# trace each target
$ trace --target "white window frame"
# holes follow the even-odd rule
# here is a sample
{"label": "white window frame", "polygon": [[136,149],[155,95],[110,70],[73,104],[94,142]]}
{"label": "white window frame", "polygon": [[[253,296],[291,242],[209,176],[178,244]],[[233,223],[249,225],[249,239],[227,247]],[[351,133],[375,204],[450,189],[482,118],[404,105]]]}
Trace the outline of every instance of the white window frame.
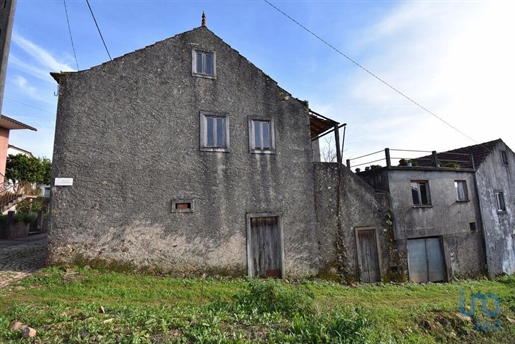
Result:
{"label": "white window frame", "polygon": [[[411,180],[410,183],[412,194],[413,206],[416,207],[428,207],[432,206],[431,201],[430,193],[429,184],[427,180]],[[425,190],[426,202],[427,203],[423,203],[423,195],[421,189],[421,185],[424,185]],[[417,192],[418,202],[417,204],[415,198],[413,197],[415,191]]]}
{"label": "white window frame", "polygon": [[495,190],[494,192],[495,196],[495,200],[497,211],[498,212],[506,212],[506,204],[504,194],[504,192],[500,190]]}
{"label": "white window frame", "polygon": [[501,150],[500,152],[501,156],[501,161],[504,166],[508,166],[509,165],[508,163],[508,159],[507,152],[505,150]]}
{"label": "white window frame", "polygon": [[[270,118],[250,117],[249,120],[249,149],[251,153],[262,154],[275,154],[275,131],[274,120]],[[265,122],[268,123],[268,139],[269,147],[257,147],[256,142],[256,134],[255,136],[256,126],[258,126],[261,128],[260,132],[260,136],[259,140],[263,141],[266,138],[262,135],[264,133],[262,129]]]}
{"label": "white window frame", "polygon": [[[224,113],[211,112],[205,111],[200,111],[200,150],[203,151],[228,152],[230,151],[229,118],[228,114]],[[224,135],[223,142],[222,146],[215,144],[210,145],[208,142],[208,120],[212,118],[217,119],[223,119],[225,127],[222,129]],[[215,141],[217,141],[217,136],[218,132],[214,126],[213,129],[213,136]]]}
{"label": "white window frame", "polygon": [[[196,76],[208,78],[216,78],[216,52],[209,52],[201,50],[192,50],[192,75]],[[212,73],[208,73],[206,70],[206,56],[212,56]],[[199,54],[202,59],[201,64],[201,70],[198,70],[198,64]]]}
{"label": "white window frame", "polygon": [[457,201],[460,202],[464,202],[469,201],[468,191],[467,184],[465,180],[455,180],[454,182],[456,193]]}

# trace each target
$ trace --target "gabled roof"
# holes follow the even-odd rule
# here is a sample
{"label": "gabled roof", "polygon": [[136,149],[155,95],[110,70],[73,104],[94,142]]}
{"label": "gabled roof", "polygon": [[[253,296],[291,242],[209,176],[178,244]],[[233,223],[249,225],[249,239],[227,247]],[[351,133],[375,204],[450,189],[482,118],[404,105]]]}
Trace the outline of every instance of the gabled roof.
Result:
{"label": "gabled roof", "polygon": [[[475,168],[479,167],[492,152],[498,144],[502,142],[501,138],[492,141],[446,151],[437,153],[437,159],[441,162],[444,167],[446,163],[453,162],[458,163],[461,168]],[[430,166],[433,164],[433,160],[432,156],[425,156],[415,159],[419,161],[419,166]],[[470,156],[473,156],[474,166],[471,165]]]}
{"label": "gabled roof", "polygon": [[473,156],[475,166],[478,167],[487,157],[502,140],[500,139],[495,140],[470,146],[460,148],[440,153],[438,155],[445,159],[444,156],[448,155],[450,159],[453,153],[464,154],[468,154]]}
{"label": "gabled roof", "polygon": [[37,131],[37,129],[24,123],[23,123],[11,118],[4,115],[0,115],[0,127],[2,127],[10,130],[17,129],[29,129],[35,131]]}

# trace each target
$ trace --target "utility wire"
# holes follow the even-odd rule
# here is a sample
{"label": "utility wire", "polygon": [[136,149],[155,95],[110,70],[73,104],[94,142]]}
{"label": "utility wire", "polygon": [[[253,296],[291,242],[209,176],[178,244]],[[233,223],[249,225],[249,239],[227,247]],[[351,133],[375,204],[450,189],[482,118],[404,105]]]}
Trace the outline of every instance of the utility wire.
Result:
{"label": "utility wire", "polygon": [[102,34],[95,17],[89,2],[89,0],[86,0],[88,6],[94,21],[100,36],[110,60],[112,60],[111,56],[108,49]]}
{"label": "utility wire", "polygon": [[393,86],[388,83],[372,72],[348,56],[325,40],[313,32],[296,20],[277,7],[268,0],[263,0],[268,4],[279,12],[318,39],[331,48],[354,64],[378,80],[414,104],[420,108],[444,123],[453,129],[466,137],[476,143],[478,142],[443,119],[435,114],[431,111],[420,104]]}
{"label": "utility wire", "polygon": [[70,37],[72,48],[76,63],[77,69],[78,72],[79,70],[79,66],[75,50],[71,30],[68,14],[66,3],[66,0],[63,0],[66,17],[68,26],[68,29]]}
{"label": "utility wire", "polygon": [[18,103],[25,106],[33,108],[39,110],[43,112],[46,112],[51,114],[55,114],[55,112],[53,112],[36,107],[32,105],[15,100],[7,97],[4,97],[5,100],[7,100]]}

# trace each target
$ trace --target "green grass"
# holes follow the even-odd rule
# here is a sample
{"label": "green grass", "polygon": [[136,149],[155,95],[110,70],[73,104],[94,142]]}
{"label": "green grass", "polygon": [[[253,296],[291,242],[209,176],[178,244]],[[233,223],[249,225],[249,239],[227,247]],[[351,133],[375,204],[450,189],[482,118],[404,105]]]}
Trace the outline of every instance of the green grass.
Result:
{"label": "green grass", "polygon": [[[484,280],[462,281],[444,284],[419,285],[415,284],[396,285],[392,284],[363,285],[353,288],[325,281],[304,281],[293,283],[272,280],[218,279],[186,279],[111,272],[80,268],[68,269],[50,268],[41,271],[0,291],[0,343],[25,343],[20,330],[8,330],[12,321],[19,321],[38,330],[37,341],[47,343],[252,343],[256,342],[309,343],[512,343],[515,333],[515,277],[504,277],[494,281]],[[462,287],[466,298],[465,305],[470,305],[470,296],[474,293],[493,293],[501,299],[501,310],[496,320],[500,320],[502,325],[500,331],[477,331],[475,323],[489,320],[482,315],[480,307],[476,307],[476,315],[471,319],[462,319],[459,315],[459,297]],[[494,306],[491,302],[487,305],[490,311]]]}

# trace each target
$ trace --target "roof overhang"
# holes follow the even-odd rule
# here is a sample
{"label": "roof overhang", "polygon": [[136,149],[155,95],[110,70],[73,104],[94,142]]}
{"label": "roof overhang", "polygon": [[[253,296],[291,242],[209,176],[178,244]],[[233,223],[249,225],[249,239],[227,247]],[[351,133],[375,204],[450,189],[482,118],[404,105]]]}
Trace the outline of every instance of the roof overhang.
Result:
{"label": "roof overhang", "polygon": [[337,122],[329,118],[323,116],[311,110],[309,112],[310,121],[311,139],[313,141],[317,139],[329,131],[334,129],[334,128],[339,126],[339,122]]}
{"label": "roof overhang", "polygon": [[59,84],[60,80],[60,79],[63,75],[63,73],[50,72],[50,74],[55,81]]}
{"label": "roof overhang", "polygon": [[35,131],[37,131],[37,129],[33,127],[21,122],[11,118],[4,115],[0,115],[0,127],[2,127],[10,130],[17,129],[27,129]]}

